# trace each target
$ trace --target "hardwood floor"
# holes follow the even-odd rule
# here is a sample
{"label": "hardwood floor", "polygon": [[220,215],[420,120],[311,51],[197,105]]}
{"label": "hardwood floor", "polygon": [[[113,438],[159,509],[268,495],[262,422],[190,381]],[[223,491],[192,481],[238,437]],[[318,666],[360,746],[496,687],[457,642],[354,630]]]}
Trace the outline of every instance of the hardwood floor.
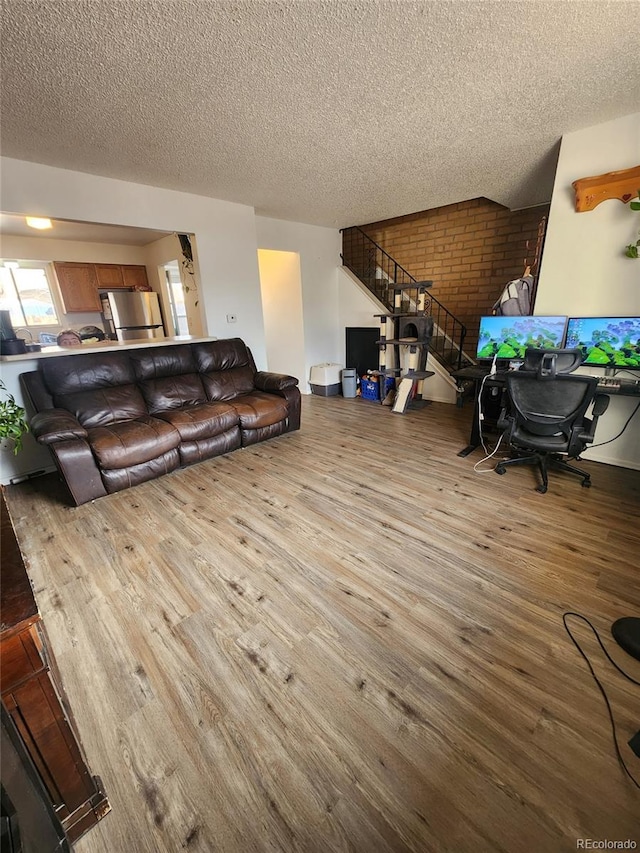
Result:
{"label": "hardwood floor", "polygon": [[[437,404],[401,415],[360,399],[306,397],[301,430],[74,509],[63,506],[55,476],[8,488],[8,502],[91,768],[102,778],[114,811],[76,845],[78,853],[159,853],[181,851],[275,851],[385,853],[400,851],[570,851],[580,838],[640,841],[640,796],[616,761],[606,708],[585,664],[563,629],[561,614],[570,609],[590,617],[621,667],[640,680],[640,665],[614,645],[608,630],[614,618],[640,613],[640,473],[589,462],[594,487],[584,490],[576,478],[552,472],[548,494],[537,494],[532,469],[511,469],[502,477],[472,471],[480,453],[462,460],[455,453],[466,444],[471,410]],[[575,631],[608,690],[626,763],[640,781],[640,762],[625,743],[640,727],[640,690],[608,665],[587,627],[574,620]]]}

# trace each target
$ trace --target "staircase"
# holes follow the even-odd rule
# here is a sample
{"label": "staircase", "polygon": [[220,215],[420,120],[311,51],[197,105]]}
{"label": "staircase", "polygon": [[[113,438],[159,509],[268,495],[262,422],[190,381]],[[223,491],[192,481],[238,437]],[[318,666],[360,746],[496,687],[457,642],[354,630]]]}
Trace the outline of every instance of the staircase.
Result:
{"label": "staircase", "polygon": [[[380,246],[372,240],[357,226],[341,229],[343,239],[342,262],[385,306],[390,312],[399,310],[394,305],[394,292],[401,287],[404,295],[401,310],[406,313],[417,311],[420,286],[424,283],[418,281],[402,267]],[[475,362],[463,350],[466,328],[450,311],[431,294],[426,294],[425,310],[435,321],[429,352],[450,373]]]}

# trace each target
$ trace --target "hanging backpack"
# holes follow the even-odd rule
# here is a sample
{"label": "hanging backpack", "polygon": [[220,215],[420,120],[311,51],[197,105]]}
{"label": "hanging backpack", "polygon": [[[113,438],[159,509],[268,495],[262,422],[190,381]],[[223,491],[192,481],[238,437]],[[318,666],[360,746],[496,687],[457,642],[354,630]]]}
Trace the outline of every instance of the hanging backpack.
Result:
{"label": "hanging backpack", "polygon": [[532,275],[526,275],[521,278],[510,281],[504,289],[500,297],[494,305],[492,310],[495,315],[512,316],[524,316],[530,314],[531,304],[531,294],[534,279]]}

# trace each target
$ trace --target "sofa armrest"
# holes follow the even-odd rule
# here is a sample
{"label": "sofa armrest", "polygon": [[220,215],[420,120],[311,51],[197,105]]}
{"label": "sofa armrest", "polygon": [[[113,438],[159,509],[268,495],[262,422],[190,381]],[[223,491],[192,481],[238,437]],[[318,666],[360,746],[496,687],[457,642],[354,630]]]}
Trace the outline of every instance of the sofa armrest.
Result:
{"label": "sofa armrest", "polygon": [[298,385],[298,379],[292,376],[282,374],[260,371],[255,374],[254,381],[256,389],[267,392],[278,392]]}
{"label": "sofa armrest", "polygon": [[47,445],[58,442],[87,437],[87,432],[73,415],[63,409],[48,409],[34,415],[30,422],[31,431],[39,443]]}

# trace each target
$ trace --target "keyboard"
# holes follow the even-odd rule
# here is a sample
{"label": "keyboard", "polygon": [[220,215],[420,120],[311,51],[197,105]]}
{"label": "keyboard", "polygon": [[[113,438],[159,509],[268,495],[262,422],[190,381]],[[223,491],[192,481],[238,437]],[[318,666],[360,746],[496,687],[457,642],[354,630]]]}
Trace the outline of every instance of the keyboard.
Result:
{"label": "keyboard", "polygon": [[618,377],[598,377],[598,390],[607,393],[629,395],[640,395],[640,379],[634,379]]}

